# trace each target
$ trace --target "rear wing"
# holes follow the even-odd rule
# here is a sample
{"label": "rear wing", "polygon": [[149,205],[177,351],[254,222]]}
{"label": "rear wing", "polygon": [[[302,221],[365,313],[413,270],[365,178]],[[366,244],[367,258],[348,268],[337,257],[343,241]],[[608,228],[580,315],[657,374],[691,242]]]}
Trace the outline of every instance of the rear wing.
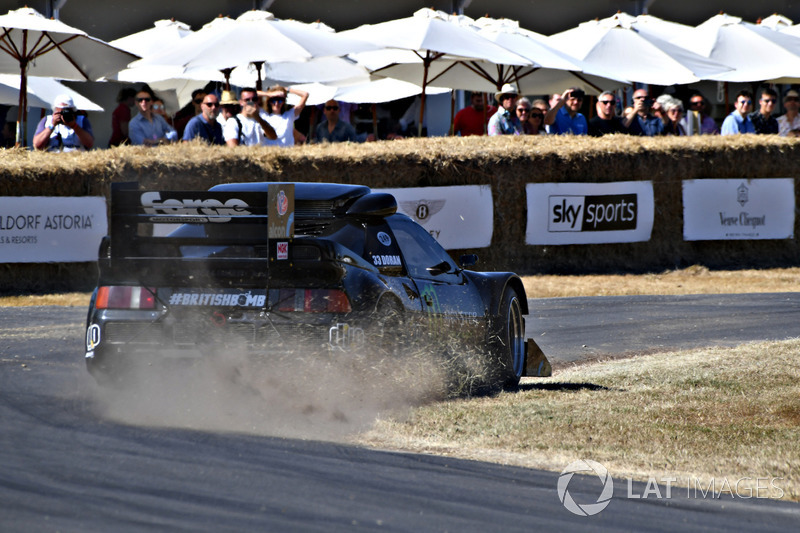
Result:
{"label": "rear wing", "polygon": [[268,247],[271,239],[291,240],[294,234],[294,185],[283,183],[269,184],[267,191],[170,191],[140,190],[137,183],[114,183],[111,187],[110,226],[110,257],[117,259],[138,258],[181,257],[180,248],[187,246],[251,246]]}

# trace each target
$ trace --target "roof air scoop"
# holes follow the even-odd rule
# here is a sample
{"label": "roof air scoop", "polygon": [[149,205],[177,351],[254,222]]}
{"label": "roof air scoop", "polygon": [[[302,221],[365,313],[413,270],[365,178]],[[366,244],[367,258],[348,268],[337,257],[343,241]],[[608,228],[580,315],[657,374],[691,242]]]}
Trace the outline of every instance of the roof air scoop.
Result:
{"label": "roof air scoop", "polygon": [[347,210],[346,215],[358,217],[386,217],[397,213],[397,202],[393,195],[386,193],[369,193],[357,199]]}

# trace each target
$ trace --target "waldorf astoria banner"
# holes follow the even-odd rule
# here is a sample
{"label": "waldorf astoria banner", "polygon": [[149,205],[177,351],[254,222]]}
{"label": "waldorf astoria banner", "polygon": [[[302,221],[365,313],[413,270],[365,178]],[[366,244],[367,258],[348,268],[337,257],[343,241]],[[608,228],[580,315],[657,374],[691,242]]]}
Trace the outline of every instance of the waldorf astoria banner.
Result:
{"label": "waldorf astoria banner", "polygon": [[490,247],[493,231],[493,201],[490,185],[464,186],[374,189],[375,192],[386,192],[395,196],[398,204],[398,211],[407,215],[421,225],[447,250],[474,248]]}
{"label": "waldorf astoria banner", "polygon": [[686,241],[709,240],[791,239],[794,235],[795,199],[793,178],[771,178],[767,179],[707,179],[683,180],[682,187],[684,222],[683,234]]}
{"label": "waldorf astoria banner", "polygon": [[648,241],[651,236],[654,217],[654,200],[652,183],[648,180],[605,183],[556,183],[526,184],[527,214],[526,243],[532,245],[594,244]]}
{"label": "waldorf astoria banner", "polygon": [[105,197],[0,197],[0,263],[87,262],[97,260],[100,241],[108,232]]}

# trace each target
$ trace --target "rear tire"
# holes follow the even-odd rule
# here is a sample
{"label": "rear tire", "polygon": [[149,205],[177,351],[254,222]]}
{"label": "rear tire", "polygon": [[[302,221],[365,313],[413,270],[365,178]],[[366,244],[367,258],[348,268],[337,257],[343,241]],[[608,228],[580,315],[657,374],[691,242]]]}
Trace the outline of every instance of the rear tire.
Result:
{"label": "rear tire", "polygon": [[520,298],[516,290],[506,286],[497,317],[494,319],[490,333],[491,359],[492,368],[489,369],[492,385],[512,390],[517,388],[526,365],[525,342],[525,326]]}

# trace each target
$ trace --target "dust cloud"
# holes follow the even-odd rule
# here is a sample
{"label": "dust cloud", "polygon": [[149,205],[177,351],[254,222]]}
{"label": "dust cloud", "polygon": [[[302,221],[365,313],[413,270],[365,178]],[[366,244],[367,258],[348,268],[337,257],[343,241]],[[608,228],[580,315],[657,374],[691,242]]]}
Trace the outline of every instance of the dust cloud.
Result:
{"label": "dust cloud", "polygon": [[389,356],[366,353],[357,355],[334,351],[320,354],[318,350],[295,347],[282,355],[248,353],[245,348],[226,347],[190,363],[184,360],[142,364],[131,368],[120,383],[95,386],[93,406],[99,415],[110,420],[133,425],[234,432],[292,438],[305,438],[323,440],[344,440],[347,436],[367,429],[380,417],[402,417],[413,407],[461,392],[477,372],[473,372],[461,357],[456,365],[453,359],[412,350]]}

